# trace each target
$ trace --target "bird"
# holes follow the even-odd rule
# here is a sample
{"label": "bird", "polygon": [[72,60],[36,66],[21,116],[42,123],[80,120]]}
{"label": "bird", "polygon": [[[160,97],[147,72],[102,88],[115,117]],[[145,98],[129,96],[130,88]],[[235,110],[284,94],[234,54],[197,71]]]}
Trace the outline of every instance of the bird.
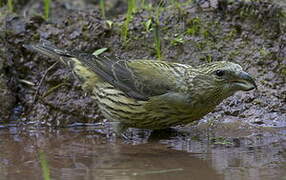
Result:
{"label": "bird", "polygon": [[58,48],[48,41],[44,41],[35,44],[23,45],[27,49],[41,53],[62,62],[72,69],[72,70],[81,81],[83,89],[92,93],[92,97],[97,101],[99,109],[105,118],[114,123],[118,127],[128,127],[155,130],[164,129],[180,125],[183,126],[199,120],[207,114],[211,112],[225,99],[233,95],[239,91],[249,91],[257,88],[254,78],[249,73],[245,72],[239,64],[229,61],[215,61],[194,67],[190,65],[160,60],[152,60],[140,59],[128,60],[110,56],[95,55],[82,52],[70,51]]}

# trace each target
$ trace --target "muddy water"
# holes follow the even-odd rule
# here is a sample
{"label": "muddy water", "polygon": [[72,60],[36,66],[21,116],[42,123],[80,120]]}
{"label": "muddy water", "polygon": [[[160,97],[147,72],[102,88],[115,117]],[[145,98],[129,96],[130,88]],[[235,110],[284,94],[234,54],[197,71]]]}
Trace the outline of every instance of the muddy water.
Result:
{"label": "muddy water", "polygon": [[[86,127],[78,126],[62,129],[49,129],[22,127],[20,128],[11,126],[7,127],[3,126],[0,130],[0,171],[1,179],[43,179],[43,171],[41,167],[40,156],[46,158],[46,164],[50,173],[51,179],[128,179],[154,179],[158,180],[175,179],[223,179],[230,180],[237,179],[241,180],[246,179],[282,179],[286,179],[286,168],[285,163],[286,155],[285,148],[286,144],[285,137],[286,132],[282,129],[259,130],[259,129],[243,132],[236,132],[236,137],[222,136],[212,133],[212,130],[198,127],[178,131],[166,131],[150,133],[145,131],[139,132],[135,130],[131,131],[128,135],[129,139],[127,140],[107,136],[101,129],[95,126],[90,126]],[[220,132],[217,128],[215,131]]]}

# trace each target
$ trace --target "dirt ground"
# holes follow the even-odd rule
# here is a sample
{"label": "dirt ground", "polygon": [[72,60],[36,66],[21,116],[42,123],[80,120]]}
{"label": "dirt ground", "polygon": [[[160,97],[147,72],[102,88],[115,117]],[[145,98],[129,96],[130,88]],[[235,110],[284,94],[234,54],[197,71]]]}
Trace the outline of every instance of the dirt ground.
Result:
{"label": "dirt ground", "polygon": [[[52,2],[51,17],[47,21],[42,17],[43,5],[40,1],[27,1],[17,4],[15,13],[9,13],[3,6],[0,16],[0,35],[1,39],[0,46],[0,90],[1,110],[0,119],[27,124],[55,126],[64,126],[75,123],[90,123],[97,122],[102,119],[97,109],[96,103],[88,93],[82,91],[79,81],[74,77],[70,69],[52,59],[47,58],[24,49],[23,44],[35,43],[42,39],[49,40],[59,47],[91,53],[100,48],[108,48],[105,54],[112,54],[124,59],[156,59],[156,52],[154,44],[154,25],[147,26],[147,21],[155,17],[156,8],[149,7],[137,8],[129,25],[128,41],[124,46],[121,30],[124,23],[127,4],[117,1],[106,5],[107,19],[102,18],[98,5],[92,1],[78,1],[82,3],[56,0]],[[241,122],[237,125],[242,128],[246,125],[269,127],[286,127],[286,121],[286,26],[285,3],[276,4],[264,2],[263,6],[257,1],[244,6],[242,0],[241,4],[229,3],[225,0],[211,1],[196,3],[184,3],[177,5],[166,4],[161,10],[159,19],[162,56],[163,60],[190,64],[194,66],[212,61],[224,60],[239,63],[251,74],[255,77],[258,85],[258,90],[245,93],[238,93],[224,101],[216,110],[205,117],[201,122]]]}

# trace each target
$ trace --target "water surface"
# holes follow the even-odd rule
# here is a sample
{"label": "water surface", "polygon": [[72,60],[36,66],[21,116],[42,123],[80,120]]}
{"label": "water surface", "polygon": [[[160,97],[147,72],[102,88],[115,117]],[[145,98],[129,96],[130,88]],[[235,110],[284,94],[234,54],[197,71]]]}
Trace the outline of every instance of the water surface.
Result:
{"label": "water surface", "polygon": [[129,140],[125,140],[108,136],[95,126],[81,127],[76,126],[71,128],[57,129],[34,128],[28,127],[3,127],[0,131],[0,179],[42,179],[43,175],[40,159],[40,155],[44,155],[52,179],[117,179],[127,180],[136,179],[160,180],[173,179],[223,179],[230,180],[237,179],[241,180],[246,179],[286,179],[285,153],[285,129],[257,129],[248,133],[241,131],[231,131],[232,136],[222,127],[213,132],[212,130],[203,128],[189,128],[183,131],[168,131],[151,133],[146,131],[140,132],[133,130]]}

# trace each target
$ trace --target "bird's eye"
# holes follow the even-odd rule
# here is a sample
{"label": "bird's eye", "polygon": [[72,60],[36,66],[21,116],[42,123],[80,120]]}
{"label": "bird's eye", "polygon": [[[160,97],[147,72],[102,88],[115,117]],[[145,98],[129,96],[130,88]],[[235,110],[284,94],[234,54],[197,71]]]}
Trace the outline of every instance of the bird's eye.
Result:
{"label": "bird's eye", "polygon": [[215,74],[220,77],[224,75],[225,73],[225,71],[221,70],[217,70],[216,69]]}

